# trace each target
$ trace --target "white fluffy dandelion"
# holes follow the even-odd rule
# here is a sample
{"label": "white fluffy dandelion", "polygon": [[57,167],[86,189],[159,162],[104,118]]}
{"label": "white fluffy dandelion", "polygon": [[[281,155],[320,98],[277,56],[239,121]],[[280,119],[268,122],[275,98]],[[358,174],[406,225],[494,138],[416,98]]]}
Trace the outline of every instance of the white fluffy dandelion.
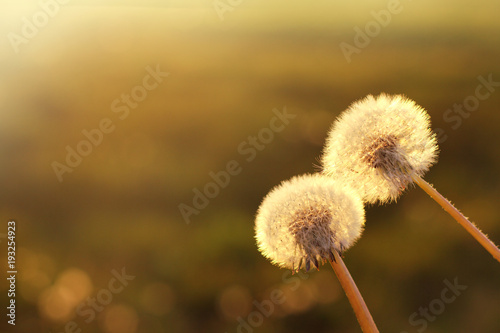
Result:
{"label": "white fluffy dandelion", "polygon": [[394,200],[413,182],[412,176],[422,176],[436,160],[438,150],[436,137],[430,129],[430,120],[426,111],[412,101],[400,95],[391,96],[382,94],[376,97],[369,95],[365,98],[352,104],[339,118],[333,125],[328,137],[322,158],[323,172],[328,175],[343,180],[353,188],[358,190],[363,200],[370,203]]}
{"label": "white fluffy dandelion", "polygon": [[312,263],[317,269],[322,262],[329,261],[350,302],[363,332],[379,332],[368,309],[355,283],[345,265],[341,257],[342,252],[352,246],[362,233],[365,219],[363,203],[357,193],[347,188],[341,183],[321,174],[308,175],[298,176],[283,182],[272,190],[264,199],[257,213],[255,230],[258,247],[264,256],[280,267],[290,268],[294,271],[304,267],[308,271]]}
{"label": "white fluffy dandelion", "polygon": [[400,95],[393,96],[382,94],[376,97],[369,96],[352,104],[339,118],[334,124],[328,136],[322,159],[323,173],[346,182],[349,186],[358,191],[363,200],[370,203],[394,200],[412,183],[416,183],[438,203],[482,245],[500,263],[500,249],[444,197],[421,177],[437,160],[438,147],[436,138],[430,128],[430,119],[426,111],[414,102]]}
{"label": "white fluffy dandelion", "polygon": [[255,230],[258,247],[262,254],[276,265],[294,270],[302,268],[309,269],[312,263],[317,269],[320,263],[334,259],[333,250],[341,253],[352,245],[361,235],[364,224],[364,209],[361,199],[353,192],[331,178],[320,174],[313,174],[294,177],[274,188],[264,199],[258,211],[255,226]]}

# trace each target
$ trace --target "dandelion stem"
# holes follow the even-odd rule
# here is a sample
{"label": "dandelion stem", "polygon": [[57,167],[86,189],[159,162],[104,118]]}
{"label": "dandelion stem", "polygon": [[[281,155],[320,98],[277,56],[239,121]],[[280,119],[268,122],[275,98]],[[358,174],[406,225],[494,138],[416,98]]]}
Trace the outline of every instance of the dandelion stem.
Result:
{"label": "dandelion stem", "polygon": [[379,332],[367,307],[356,285],[342,259],[336,251],[332,251],[334,255],[335,261],[330,261],[330,263],[353,309],[363,332],[368,333],[377,333]]}
{"label": "dandelion stem", "polygon": [[490,253],[496,260],[500,262],[500,249],[484,234],[444,197],[435,189],[428,183],[419,176],[413,176],[413,180],[430,196],[447,212],[461,225]]}

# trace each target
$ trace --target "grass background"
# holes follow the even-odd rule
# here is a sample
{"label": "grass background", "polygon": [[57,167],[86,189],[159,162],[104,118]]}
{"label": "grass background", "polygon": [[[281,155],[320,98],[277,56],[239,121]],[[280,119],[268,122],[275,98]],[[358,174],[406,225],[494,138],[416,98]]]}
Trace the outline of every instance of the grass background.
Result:
{"label": "grass background", "polygon": [[[253,237],[253,218],[263,196],[276,184],[297,174],[315,171],[329,125],[350,103],[370,93],[403,93],[428,110],[434,128],[441,128],[448,138],[440,144],[439,161],[425,177],[498,244],[500,240],[498,201],[500,158],[498,130],[500,95],[498,86],[459,126],[443,117],[446,111],[475,93],[479,75],[500,82],[499,4],[493,1],[465,2],[400,1],[401,10],[348,64],[338,45],[343,42],[353,44],[355,26],[363,29],[373,18],[371,12],[387,9],[388,1],[316,2],[244,0],[220,18],[210,1],[83,2],[74,0],[58,10],[16,53],[7,36],[21,33],[23,21],[41,10],[40,3],[29,1],[6,1],[1,4],[0,77],[0,208],[4,238],[9,218],[17,221],[17,320],[15,328],[1,321],[2,330],[17,332],[63,332],[66,323],[73,320],[83,332],[360,332],[356,319],[330,267],[291,278],[286,271],[273,266],[258,253]],[[368,207],[365,234],[344,258],[381,332],[417,332],[423,324],[411,325],[409,317],[441,296],[445,279],[468,287],[426,326],[425,332],[500,332],[500,265],[420,189],[411,189],[395,204]],[[211,179],[208,173],[224,170],[230,160],[237,160],[243,170],[187,225],[177,207],[183,203],[191,206],[195,188],[202,189]],[[96,128],[103,118],[110,118],[116,126],[88,156],[59,182],[51,165],[54,161],[64,163],[67,145],[74,148],[84,137],[81,130]],[[149,65],[171,74],[122,120],[112,111],[111,102],[141,83]],[[237,147],[269,125],[274,107],[297,117],[248,163]],[[113,271],[124,269],[135,278],[88,322],[75,309],[108,287]],[[259,323],[254,302],[268,301],[273,290],[282,290],[285,300]],[[5,279],[0,280],[0,301],[6,306],[8,286]],[[1,239],[1,271],[6,272],[6,238]],[[237,318],[249,318],[255,325],[245,330]]]}

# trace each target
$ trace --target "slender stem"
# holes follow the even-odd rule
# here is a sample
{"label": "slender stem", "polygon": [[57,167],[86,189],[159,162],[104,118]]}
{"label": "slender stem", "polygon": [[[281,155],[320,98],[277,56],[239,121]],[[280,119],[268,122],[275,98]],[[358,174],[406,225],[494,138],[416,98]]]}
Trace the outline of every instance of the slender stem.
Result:
{"label": "slender stem", "polygon": [[367,307],[356,285],[342,259],[337,251],[333,251],[335,261],[329,261],[342,287],[343,288],[352,307],[363,332],[368,333],[377,333],[379,332]]}
{"label": "slender stem", "polygon": [[428,183],[419,176],[413,176],[414,181],[429,195],[447,212],[461,225],[490,253],[496,260],[500,262],[500,249],[484,234],[444,197]]}

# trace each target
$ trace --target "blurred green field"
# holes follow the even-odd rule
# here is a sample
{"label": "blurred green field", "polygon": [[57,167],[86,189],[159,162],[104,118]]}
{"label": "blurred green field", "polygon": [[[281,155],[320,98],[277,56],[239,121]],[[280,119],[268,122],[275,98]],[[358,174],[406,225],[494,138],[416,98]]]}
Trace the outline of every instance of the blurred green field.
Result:
{"label": "blurred green field", "polygon": [[[500,83],[500,25],[494,15],[500,7],[492,1],[474,5],[422,2],[402,3],[405,9],[348,63],[338,46],[342,42],[353,43],[354,26],[365,27],[372,10],[384,9],[388,2],[367,1],[357,4],[274,4],[247,1],[228,13],[222,22],[208,3],[194,11],[144,7],[67,5],[16,54],[6,38],[2,42],[0,97],[1,222],[0,233],[6,234],[8,219],[17,220],[17,327],[0,322],[2,332],[62,332],[71,320],[84,332],[132,333],[147,332],[360,332],[356,319],[331,269],[325,265],[318,271],[292,277],[287,271],[273,266],[256,250],[252,221],[263,196],[274,186],[296,174],[318,171],[319,158],[330,123],[354,100],[380,92],[404,94],[428,110],[434,128],[443,133],[438,162],[424,177],[496,242],[500,243],[500,214],[497,206],[500,195],[499,86],[468,115],[452,121],[444,114],[473,94],[484,77]],[[367,225],[360,241],[345,254],[345,260],[381,332],[416,332],[424,326],[411,315],[440,297],[446,282],[456,280],[468,288],[428,322],[424,332],[500,332],[500,265],[420,189],[411,189],[394,204],[366,207]],[[52,162],[65,163],[67,145],[74,149],[85,137],[81,131],[95,129],[105,117],[116,127],[59,182]],[[228,162],[237,161],[241,171],[186,224],[178,205],[193,205],[194,194],[213,181],[209,173],[225,170]],[[170,73],[122,120],[112,106],[113,101],[142,84],[148,67]],[[241,146],[269,125],[274,109],[285,110],[296,117],[253,155],[241,153]],[[18,8],[11,3],[10,14],[3,14],[2,32],[20,31],[20,17],[33,14],[35,7]],[[133,279],[109,300],[104,296],[114,273],[125,270]],[[268,317],[256,305],[269,300],[273,290],[282,290],[285,302],[275,305]],[[92,319],[89,297],[104,300]],[[8,284],[4,278],[0,284],[1,303],[6,305]],[[2,251],[0,269],[7,271],[6,251]]]}

